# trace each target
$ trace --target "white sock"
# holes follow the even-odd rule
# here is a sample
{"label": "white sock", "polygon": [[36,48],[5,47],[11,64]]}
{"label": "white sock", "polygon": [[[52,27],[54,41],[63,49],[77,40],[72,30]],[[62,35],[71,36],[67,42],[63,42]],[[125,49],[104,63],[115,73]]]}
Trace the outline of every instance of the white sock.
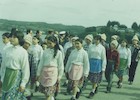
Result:
{"label": "white sock", "polygon": [[92,89],[93,94],[95,91],[95,89]]}
{"label": "white sock", "polygon": [[51,100],[54,100],[54,97],[52,95]]}
{"label": "white sock", "polygon": [[81,91],[80,90],[77,86],[77,92]]}

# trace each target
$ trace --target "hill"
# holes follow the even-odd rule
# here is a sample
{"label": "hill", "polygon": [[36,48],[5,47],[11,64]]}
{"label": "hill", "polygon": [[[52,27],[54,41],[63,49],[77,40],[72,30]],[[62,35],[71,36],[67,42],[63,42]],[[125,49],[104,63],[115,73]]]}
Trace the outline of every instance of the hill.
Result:
{"label": "hill", "polygon": [[85,32],[85,27],[81,26],[74,25],[70,25],[56,24],[51,24],[43,22],[32,22],[22,21],[8,20],[4,19],[0,19],[0,29],[1,31],[5,31],[5,30],[9,31],[12,29],[10,28],[15,28],[15,27],[21,30],[21,31],[25,31],[25,30],[30,28],[31,29],[34,31],[39,30],[41,30],[45,32],[49,29],[53,29],[57,31],[67,31],[73,34],[77,34],[77,35]]}

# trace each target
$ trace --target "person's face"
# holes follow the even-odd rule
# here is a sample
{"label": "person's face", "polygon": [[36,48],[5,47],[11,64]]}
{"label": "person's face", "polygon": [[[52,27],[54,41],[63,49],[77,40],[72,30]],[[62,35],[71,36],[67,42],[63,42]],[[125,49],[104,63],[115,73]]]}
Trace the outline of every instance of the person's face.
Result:
{"label": "person's face", "polygon": [[111,48],[112,50],[116,49],[116,48],[115,44],[111,43]]}
{"label": "person's face", "polygon": [[89,44],[92,42],[90,40],[86,38],[85,41],[88,45]]}
{"label": "person's face", "polygon": [[56,43],[53,42],[49,40],[48,39],[47,44],[48,48],[54,48],[56,44]]}
{"label": "person's face", "polygon": [[95,44],[99,44],[101,42],[99,40],[95,38],[94,41]]}
{"label": "person's face", "polygon": [[45,50],[47,47],[47,45],[45,44],[42,45],[43,50]]}
{"label": "person's face", "polygon": [[72,45],[75,46],[75,40],[73,38],[72,43]]}
{"label": "person's face", "polygon": [[75,41],[75,46],[79,51],[82,47],[82,45],[79,41]]}
{"label": "person's face", "polygon": [[33,37],[33,42],[32,40],[33,44],[34,45],[38,44],[39,40],[35,37]]}
{"label": "person's face", "polygon": [[30,46],[30,44],[25,41],[23,47],[23,48],[27,50]]}
{"label": "person's face", "polygon": [[11,44],[15,46],[18,45],[19,45],[19,41],[17,37],[13,36],[11,38]]}
{"label": "person's face", "polygon": [[121,45],[123,46],[121,47],[126,47],[127,43],[124,41],[122,41]]}
{"label": "person's face", "polygon": [[9,42],[9,38],[5,37],[7,36],[2,36],[3,43],[5,44]]}
{"label": "person's face", "polygon": [[133,41],[132,39],[132,43],[135,45],[138,44],[138,41],[134,39]]}

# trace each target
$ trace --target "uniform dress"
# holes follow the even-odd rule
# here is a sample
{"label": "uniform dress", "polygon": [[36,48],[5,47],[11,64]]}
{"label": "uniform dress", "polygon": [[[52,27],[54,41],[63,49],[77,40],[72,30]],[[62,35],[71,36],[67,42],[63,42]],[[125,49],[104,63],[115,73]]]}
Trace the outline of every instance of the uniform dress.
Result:
{"label": "uniform dress", "polygon": [[101,75],[100,73],[103,71],[105,71],[106,65],[106,52],[104,47],[100,44],[96,45],[97,44],[93,44],[92,47],[91,45],[88,51],[90,66],[90,72],[88,78],[92,83],[98,83],[100,81]]}
{"label": "uniform dress", "polygon": [[4,57],[2,62],[1,71],[1,80],[3,84],[2,87],[2,100],[26,100],[26,99],[23,93],[19,92],[18,90],[19,86],[25,87],[29,79],[30,74],[29,69],[28,54],[26,50],[22,47],[18,45],[19,46],[12,46],[8,48],[5,52]]}
{"label": "uniform dress", "polygon": [[127,74],[127,67],[130,67],[131,61],[131,52],[129,48],[124,47],[120,46],[118,49],[118,51],[120,55],[120,61],[119,68],[117,74],[118,77],[123,76],[125,74]]}
{"label": "uniform dress", "polygon": [[44,95],[48,95],[54,93],[55,91],[53,87],[56,84],[57,78],[61,79],[64,72],[64,67],[62,53],[60,50],[58,50],[56,55],[54,59],[53,55],[54,57],[54,50],[49,48],[45,50],[41,59],[38,67],[37,76],[41,76],[40,77],[39,81],[41,85],[40,86],[40,91],[44,93],[46,94]]}

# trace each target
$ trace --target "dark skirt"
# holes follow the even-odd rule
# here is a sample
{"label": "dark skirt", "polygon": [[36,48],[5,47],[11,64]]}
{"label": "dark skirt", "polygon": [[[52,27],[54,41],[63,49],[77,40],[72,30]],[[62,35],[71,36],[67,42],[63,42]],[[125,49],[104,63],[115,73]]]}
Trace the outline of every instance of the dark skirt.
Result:
{"label": "dark skirt", "polygon": [[102,77],[100,73],[91,73],[90,71],[88,78],[92,83],[99,83],[101,79],[101,77]]}

